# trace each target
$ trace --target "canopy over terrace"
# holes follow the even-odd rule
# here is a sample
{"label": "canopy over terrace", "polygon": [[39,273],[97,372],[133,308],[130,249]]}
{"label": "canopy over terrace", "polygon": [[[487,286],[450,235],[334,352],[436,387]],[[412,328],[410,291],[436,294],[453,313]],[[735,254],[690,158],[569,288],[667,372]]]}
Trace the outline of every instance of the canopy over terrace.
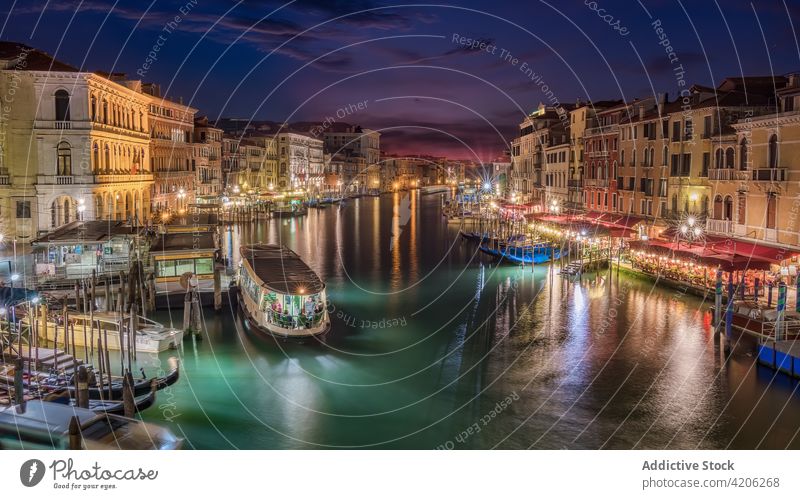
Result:
{"label": "canopy over terrace", "polygon": [[561,215],[541,213],[526,215],[528,219],[536,222],[561,226],[568,230],[577,232],[592,237],[609,237],[629,238],[633,236],[635,232],[634,227],[644,219],[623,214],[589,212],[582,214],[565,214]]}
{"label": "canopy over terrace", "polygon": [[759,255],[749,254],[727,251],[721,251],[721,247],[716,247],[712,244],[691,244],[684,242],[654,241],[631,241],[630,246],[632,251],[651,252],[657,254],[686,260],[712,267],[718,267],[727,272],[750,270],[769,270],[771,266],[781,261]]}

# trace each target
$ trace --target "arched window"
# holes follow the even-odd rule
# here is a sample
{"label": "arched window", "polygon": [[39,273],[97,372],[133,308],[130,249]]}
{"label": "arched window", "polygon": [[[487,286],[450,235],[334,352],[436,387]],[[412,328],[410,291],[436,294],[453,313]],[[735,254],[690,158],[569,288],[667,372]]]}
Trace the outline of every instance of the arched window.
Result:
{"label": "arched window", "polygon": [[654,158],[655,150],[651,146],[650,151],[649,165],[650,167],[654,166]]}
{"label": "arched window", "polygon": [[720,169],[724,168],[723,167],[723,153],[721,148],[718,148],[715,153],[715,168]]}
{"label": "arched window", "polygon": [[625,163],[625,150],[621,150],[623,151],[620,151],[620,162],[623,166]]}
{"label": "arched window", "polygon": [[747,170],[748,162],[748,145],[747,138],[743,138],[740,144],[740,170]]}
{"label": "arched window", "polygon": [[734,148],[730,147],[726,149],[725,156],[725,168],[729,169],[733,169],[734,167]]}
{"label": "arched window", "polygon": [[70,98],[68,92],[62,89],[55,92],[55,121],[70,121]]}
{"label": "arched window", "polygon": [[777,168],[779,159],[778,154],[779,156],[778,140],[777,135],[772,135],[769,140],[769,147],[768,154],[769,168]]}
{"label": "arched window", "polygon": [[649,161],[649,149],[645,148],[644,151],[644,160],[643,162],[644,166],[648,166],[650,164]]}
{"label": "arched window", "polygon": [[102,101],[102,121],[105,125],[109,123],[109,114],[108,103],[105,97]]}
{"label": "arched window", "polygon": [[667,166],[669,158],[669,150],[668,146],[664,146],[662,156],[663,154],[662,160],[662,164],[663,166]]}
{"label": "arched window", "polygon": [[99,174],[101,171],[100,159],[99,146],[96,141],[93,145],[93,152],[92,157],[93,161],[92,170],[95,174]]}
{"label": "arched window", "polygon": [[632,153],[632,159],[631,166],[636,166],[636,150],[633,150]]}
{"label": "arched window", "polygon": [[91,120],[93,121],[97,121],[97,100],[96,98],[93,94],[91,97],[90,111],[91,115]]}
{"label": "arched window", "polygon": [[726,196],[724,202],[724,219],[728,221],[732,220],[733,212],[733,200],[731,196]]}
{"label": "arched window", "polygon": [[770,193],[767,197],[766,229],[776,229],[777,201],[777,197],[775,193]]}
{"label": "arched window", "polygon": [[616,179],[618,175],[618,162],[616,161],[614,161],[612,165],[613,170],[612,171],[612,178]]}
{"label": "arched window", "polygon": [[111,160],[110,150],[108,144],[105,145],[104,156],[104,172],[108,174],[110,170]]}
{"label": "arched window", "polygon": [[57,176],[67,176],[72,175],[71,162],[71,150],[70,145],[65,141],[61,141],[57,147]]}
{"label": "arched window", "polygon": [[721,220],[723,216],[723,200],[721,196],[717,195],[714,199],[714,207],[713,218],[717,220]]}
{"label": "arched window", "polygon": [[738,194],[737,213],[737,224],[746,224],[746,213],[747,195],[741,192]]}

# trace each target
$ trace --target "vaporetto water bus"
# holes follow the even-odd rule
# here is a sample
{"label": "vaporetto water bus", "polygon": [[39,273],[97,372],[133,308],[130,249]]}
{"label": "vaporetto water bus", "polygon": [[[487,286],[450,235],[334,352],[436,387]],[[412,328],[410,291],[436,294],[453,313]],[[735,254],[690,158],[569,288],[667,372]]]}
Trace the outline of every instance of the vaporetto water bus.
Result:
{"label": "vaporetto water bus", "polygon": [[[114,312],[107,312],[99,311],[92,314],[80,313],[74,313],[68,316],[71,326],[70,334],[74,329],[74,345],[79,346],[94,345],[97,339],[95,335],[102,334],[103,340],[111,350],[120,350],[127,347],[127,329],[131,321],[129,313],[120,315]],[[183,331],[166,326],[137,314],[136,320],[135,347],[138,352],[156,353],[175,348],[181,345],[183,337]],[[36,318],[39,334],[49,341],[63,342],[64,336],[64,325],[58,322],[56,318],[51,316],[44,325],[40,317]],[[123,334],[120,334],[120,325],[123,329]]]}
{"label": "vaporetto water bus", "polygon": [[326,293],[324,284],[317,275],[296,253],[285,247],[266,244],[244,245],[240,250],[242,258],[237,278],[237,286],[231,289],[237,293],[239,305],[245,316],[247,326],[260,332],[280,337],[307,337],[325,334],[330,329],[330,322],[326,306]]}

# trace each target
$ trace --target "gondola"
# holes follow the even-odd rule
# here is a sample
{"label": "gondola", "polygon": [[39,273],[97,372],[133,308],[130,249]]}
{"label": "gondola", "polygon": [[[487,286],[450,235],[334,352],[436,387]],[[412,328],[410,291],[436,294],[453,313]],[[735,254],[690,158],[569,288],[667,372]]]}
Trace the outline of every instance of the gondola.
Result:
{"label": "gondola", "polygon": [[544,245],[536,245],[532,246],[523,246],[519,247],[511,246],[501,247],[500,256],[512,263],[523,264],[528,264],[547,263],[554,259],[560,258],[560,249]]}
{"label": "gondola", "polygon": [[[164,376],[153,378],[141,378],[134,381],[133,392],[135,397],[140,397],[151,392],[151,383],[155,381],[156,390],[161,390],[177,382],[179,378],[179,367],[176,365],[171,371]],[[123,382],[121,377],[112,377],[111,388],[106,384],[107,380],[103,379],[104,385],[102,389],[96,384],[89,387],[89,396],[91,400],[107,399],[108,400],[121,400],[123,395]],[[45,380],[37,384],[42,389],[47,390],[68,389],[73,398],[76,394],[76,390],[72,381],[71,377],[60,379],[56,381]]]}
{"label": "gondola", "polygon": [[[116,399],[89,399],[88,409],[98,413],[124,415],[125,409],[123,400]],[[147,394],[134,398],[134,411],[138,413],[149,408],[154,404],[156,397],[156,390],[151,389]],[[71,397],[68,390],[64,389],[57,393],[50,394],[42,400],[77,407],[77,401]]]}
{"label": "gondola", "polygon": [[497,247],[491,247],[487,245],[481,245],[480,250],[484,253],[494,257],[499,260],[517,264],[528,264],[547,263],[554,259],[560,258],[562,251],[558,248],[554,248],[544,245],[511,246],[502,243]]}

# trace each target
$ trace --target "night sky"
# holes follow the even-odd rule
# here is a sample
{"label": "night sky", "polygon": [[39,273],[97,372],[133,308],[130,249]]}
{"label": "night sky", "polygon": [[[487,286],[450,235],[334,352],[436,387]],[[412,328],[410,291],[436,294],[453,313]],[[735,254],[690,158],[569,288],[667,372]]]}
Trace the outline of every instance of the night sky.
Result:
{"label": "night sky", "polygon": [[[733,1],[729,0],[521,1],[459,1],[440,5],[391,3],[374,0],[221,1],[195,0],[167,1],[57,0],[5,1],[1,39],[30,44],[82,69],[124,72],[133,78],[161,83],[162,91],[175,100],[182,98],[212,119],[228,117],[292,122],[330,118],[382,130],[382,148],[389,153],[446,155],[455,158],[490,160],[502,153],[524,115],[548,100],[541,85],[549,87],[560,102],[573,103],[577,100],[633,99],[667,91],[673,99],[680,89],[674,69],[682,63],[687,82],[715,86],[726,76],[783,74],[800,69],[800,51],[796,31],[800,31],[800,3],[796,0]],[[659,20],[679,63],[672,63],[652,24]],[[486,50],[473,49],[453,41],[454,34],[491,44]],[[148,53],[160,43],[157,59],[147,66]],[[517,62],[503,58],[508,52]]]}

